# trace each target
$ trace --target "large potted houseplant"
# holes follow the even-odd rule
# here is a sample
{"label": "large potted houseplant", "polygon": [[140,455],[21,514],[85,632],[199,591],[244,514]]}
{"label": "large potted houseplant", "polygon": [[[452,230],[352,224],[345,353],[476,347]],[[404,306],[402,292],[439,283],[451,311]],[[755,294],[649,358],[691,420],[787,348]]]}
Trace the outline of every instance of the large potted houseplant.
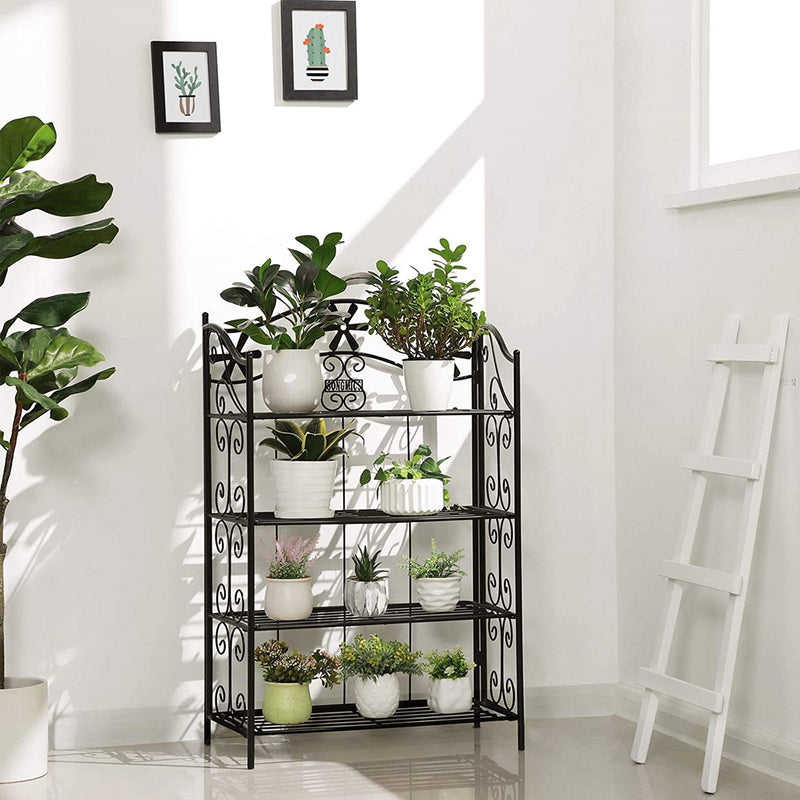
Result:
{"label": "large potted houseplant", "polygon": [[263,440],[260,444],[273,449],[288,458],[276,459],[272,462],[275,493],[275,516],[282,519],[297,518],[319,519],[332,517],[331,501],[339,456],[348,455],[342,444],[349,435],[361,436],[353,430],[352,424],[340,429],[328,430],[323,418],[316,417],[301,425],[289,420],[278,420],[271,430],[273,435]]}
{"label": "large potted houseplant", "polygon": [[302,654],[295,650],[291,652],[283,641],[271,640],[255,648],[255,658],[262,670],[265,686],[262,708],[264,719],[273,724],[292,725],[304,722],[311,716],[312,706],[309,685],[313,680],[319,678],[326,689],[340,684],[339,663],[337,659],[321,649],[316,649],[310,654]]}
{"label": "large potted houseplant", "polygon": [[352,643],[340,644],[339,657],[343,677],[348,678],[353,688],[356,708],[362,716],[372,719],[380,719],[392,716],[398,708],[400,695],[398,674],[421,675],[422,668],[418,661],[422,654],[418,651],[411,651],[407,643],[383,640],[374,634],[367,638],[359,633]]}
{"label": "large potted houseplant", "polygon": [[451,553],[437,550],[435,539],[431,539],[431,553],[423,562],[406,556],[400,566],[408,571],[416,589],[418,599],[423,610],[427,612],[447,612],[455,609],[460,599],[462,578],[466,573],[458,564],[464,557],[464,549],[459,549]]}
{"label": "large potted houseplant", "polygon": [[409,459],[401,461],[393,460],[389,466],[385,465],[389,454],[383,453],[374,460],[375,471],[374,475],[366,468],[360,476],[360,485],[365,486],[373,479],[378,481],[381,501],[381,508],[385,513],[393,515],[428,515],[440,512],[449,501],[449,493],[446,487],[451,477],[441,471],[441,465],[448,458],[437,460],[433,459],[429,445],[420,444]]}
{"label": "large potted houseplant", "polygon": [[462,713],[471,710],[473,696],[470,673],[475,667],[474,663],[467,660],[460,646],[451,650],[440,652],[435,650],[427,655],[424,670],[429,679],[427,696],[428,704],[433,712],[443,714]]}
{"label": "large potted houseplant", "polygon": [[345,586],[345,607],[350,614],[357,617],[375,617],[383,615],[388,607],[389,593],[388,572],[380,567],[381,563],[378,559],[380,549],[371,554],[366,546],[362,545],[351,557],[354,565],[354,574],[346,579]]}
{"label": "large potted houseplant", "polygon": [[[85,392],[114,372],[112,367],[82,378],[78,376],[79,367],[92,367],[104,358],[90,343],[71,335],[63,325],[88,305],[89,292],[78,292],[37,298],[4,322],[0,330],[0,383],[14,393],[11,425],[0,430],[0,444],[5,452],[0,488],[0,783],[22,781],[39,777],[47,772],[47,683],[44,679],[6,676],[5,665],[4,563],[9,552],[4,527],[9,485],[21,430],[46,414],[53,420],[63,420],[69,413],[62,403],[70,396]],[[93,174],[59,185],[24,167],[46,155],[56,142],[55,126],[32,116],[11,121],[0,130],[0,286],[5,282],[10,266],[28,256],[58,259],[79,255],[99,244],[111,243],[118,231],[111,219],[98,220],[48,235],[35,235],[19,223],[20,216],[36,209],[62,218],[96,213],[105,206],[113,191],[112,185],[98,182]]]}
{"label": "large potted houseplant", "polygon": [[445,410],[448,404],[455,372],[454,357],[469,348],[485,331],[485,313],[473,311],[472,296],[478,291],[473,280],[460,281],[457,274],[466,268],[459,263],[466,251],[466,245],[459,245],[453,250],[446,239],[440,239],[441,249],[429,248],[435,256],[433,270],[424,273],[417,270],[414,277],[405,282],[398,279],[399,272],[384,261],[378,261],[374,272],[368,274],[369,289],[366,313],[370,332],[377,333],[393,350],[406,355],[403,368],[409,404],[416,411]]}
{"label": "large potted houseplant", "polygon": [[320,403],[323,386],[320,353],[313,348],[329,329],[343,320],[343,315],[331,306],[330,298],[341,293],[347,286],[346,281],[332,274],[328,268],[336,255],[336,248],[342,237],[340,233],[329,233],[322,241],[311,235],[295,237],[308,252],[289,248],[298,265],[295,271],[285,270],[268,258],[260,267],[245,272],[248,283],[238,282],[221,293],[223,299],[238,306],[257,309],[258,315],[248,319],[235,319],[228,322],[260,345],[265,346],[262,391],[266,405],[275,413],[303,413],[313,411]]}
{"label": "large potted houseplant", "polygon": [[312,613],[313,607],[312,579],[308,572],[309,566],[313,559],[318,536],[312,539],[296,536],[287,539],[279,535],[275,543],[275,556],[270,563],[266,579],[265,608],[266,615],[274,620],[285,621],[306,619]]}

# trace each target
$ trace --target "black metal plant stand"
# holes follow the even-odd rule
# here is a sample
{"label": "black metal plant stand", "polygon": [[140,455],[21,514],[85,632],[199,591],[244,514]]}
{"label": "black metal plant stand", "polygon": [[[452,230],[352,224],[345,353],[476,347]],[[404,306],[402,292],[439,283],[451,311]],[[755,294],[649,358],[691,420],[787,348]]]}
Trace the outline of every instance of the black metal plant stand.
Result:
{"label": "black metal plant stand", "polygon": [[[510,352],[494,327],[462,357],[456,380],[471,382],[471,408],[419,413],[409,410],[369,410],[361,378],[370,367],[397,364],[359,348],[353,332],[363,335],[366,326],[356,321],[364,301],[337,301],[348,310],[348,322],[335,330],[322,363],[329,376],[322,410],[311,414],[254,413],[254,392],[261,377],[254,372],[257,352],[243,350],[247,342],[239,335],[237,345],[226,330],[203,319],[204,456],[204,623],[205,645],[204,739],[210,745],[212,722],[246,737],[248,769],[254,766],[255,737],[264,735],[468,723],[478,727],[487,721],[517,721],[519,750],[524,749],[520,444],[520,351]],[[256,434],[263,434],[267,420],[315,416],[340,420],[401,418],[409,432],[415,419],[427,416],[461,416],[471,422],[472,503],[423,517],[391,516],[377,510],[347,509],[347,491],[344,487],[342,509],[331,519],[276,520],[271,512],[258,511],[255,504],[254,463]],[[341,605],[316,607],[308,619],[290,622],[273,621],[255,606],[255,527],[279,527],[302,524],[340,525],[343,568],[348,568],[347,529],[349,525],[398,523],[433,523],[441,521],[462,522],[472,535],[472,598],[460,601],[452,612],[428,613],[410,601],[391,604],[385,616],[368,618],[352,617]],[[261,715],[253,655],[257,632],[321,628],[346,630],[366,626],[407,625],[410,642],[414,625],[458,622],[472,620],[472,658],[475,662],[473,709],[466,713],[447,715],[431,713],[424,700],[411,698],[411,685],[395,716],[376,721],[361,717],[343,693],[341,704],[315,706],[309,721],[285,727],[266,722]],[[412,554],[412,537],[408,535],[408,555]]]}

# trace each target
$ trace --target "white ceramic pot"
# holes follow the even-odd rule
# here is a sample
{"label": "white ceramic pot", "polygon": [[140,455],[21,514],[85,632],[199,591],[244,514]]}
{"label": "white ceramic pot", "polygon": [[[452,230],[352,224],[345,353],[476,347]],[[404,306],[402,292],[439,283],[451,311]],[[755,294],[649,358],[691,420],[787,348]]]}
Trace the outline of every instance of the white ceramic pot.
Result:
{"label": "white ceramic pot", "polygon": [[351,577],[345,582],[345,605],[349,613],[358,617],[371,617],[383,615],[388,607],[389,593],[389,582],[387,576],[374,581],[359,581]]}
{"label": "white ceramic pot", "polygon": [[313,611],[313,597],[311,585],[311,576],[298,579],[288,579],[266,578],[265,613],[272,619],[282,621],[299,620],[308,618]]}
{"label": "white ceramic pot", "polygon": [[323,380],[319,350],[288,350],[264,350],[262,388],[263,398],[270,410],[276,413],[300,413],[314,411],[320,404],[323,387]]}
{"label": "white ceramic pot", "polygon": [[453,611],[461,597],[461,590],[462,576],[457,576],[445,578],[432,578],[416,579],[414,583],[418,599],[423,610],[427,612],[442,612]]}
{"label": "white ceramic pot", "polygon": [[0,690],[0,784],[31,780],[47,774],[48,733],[47,681],[33,678],[5,678],[6,689]]}
{"label": "white ceramic pot", "polygon": [[423,411],[439,411],[447,409],[454,379],[454,360],[420,360],[410,359],[403,362],[404,377],[409,403],[412,410]]}
{"label": "white ceramic pot", "polygon": [[354,700],[358,711],[362,716],[372,719],[379,719],[392,716],[398,708],[400,696],[400,688],[397,675],[393,674],[379,676],[375,679],[357,677],[351,678],[354,691]]}
{"label": "white ceramic pot", "polygon": [[443,483],[435,478],[422,478],[417,480],[409,479],[399,480],[391,479],[381,484],[381,508],[385,513],[395,515],[426,515],[441,512],[444,505]]}
{"label": "white ceramic pot", "polygon": [[435,679],[429,678],[428,689],[428,704],[432,711],[443,714],[463,713],[472,710],[472,692],[471,679],[468,675],[461,678],[451,679]]}
{"label": "white ceramic pot", "polygon": [[275,517],[280,518],[328,518],[333,516],[334,512],[330,507],[337,468],[337,460],[319,461],[294,461],[275,459],[273,463],[273,474],[275,494]]}

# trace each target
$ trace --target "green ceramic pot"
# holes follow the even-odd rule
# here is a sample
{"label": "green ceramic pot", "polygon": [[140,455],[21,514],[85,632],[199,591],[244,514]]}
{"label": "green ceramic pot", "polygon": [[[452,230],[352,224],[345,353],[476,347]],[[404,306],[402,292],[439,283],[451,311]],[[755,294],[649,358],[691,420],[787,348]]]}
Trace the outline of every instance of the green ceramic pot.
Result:
{"label": "green ceramic pot", "polygon": [[312,705],[309,686],[296,683],[279,683],[265,681],[265,689],[262,708],[264,718],[269,722],[282,725],[299,724],[309,719],[312,711]]}

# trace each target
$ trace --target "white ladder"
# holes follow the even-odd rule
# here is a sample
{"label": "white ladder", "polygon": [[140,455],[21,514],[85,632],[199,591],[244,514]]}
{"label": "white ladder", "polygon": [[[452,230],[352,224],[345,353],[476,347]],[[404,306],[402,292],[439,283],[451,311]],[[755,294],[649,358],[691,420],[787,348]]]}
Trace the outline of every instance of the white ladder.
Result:
{"label": "white ladder", "polygon": [[[790,316],[781,314],[773,317],[768,345],[737,344],[740,322],[739,316],[729,317],[725,322],[720,343],[710,347],[706,360],[713,362],[712,384],[698,451],[689,454],[684,464],[692,471],[689,512],[685,531],[675,561],[665,561],[661,574],[671,581],[671,590],[661,638],[652,669],[640,669],[638,682],[645,687],[631,757],[637,763],[645,763],[654,725],[661,693],[699,706],[711,712],[701,786],[708,794],[716,791],[737,652],[759,517]],[[724,629],[713,690],[671,677],[666,672],[684,587],[687,582],[728,594]],[[690,564],[707,482],[707,472],[746,479],[743,506],[743,531],[740,570],[732,574]],[[760,404],[761,425],[756,438],[754,460],[718,456],[714,453],[730,376],[730,364],[738,362],[760,363],[764,365]]]}

